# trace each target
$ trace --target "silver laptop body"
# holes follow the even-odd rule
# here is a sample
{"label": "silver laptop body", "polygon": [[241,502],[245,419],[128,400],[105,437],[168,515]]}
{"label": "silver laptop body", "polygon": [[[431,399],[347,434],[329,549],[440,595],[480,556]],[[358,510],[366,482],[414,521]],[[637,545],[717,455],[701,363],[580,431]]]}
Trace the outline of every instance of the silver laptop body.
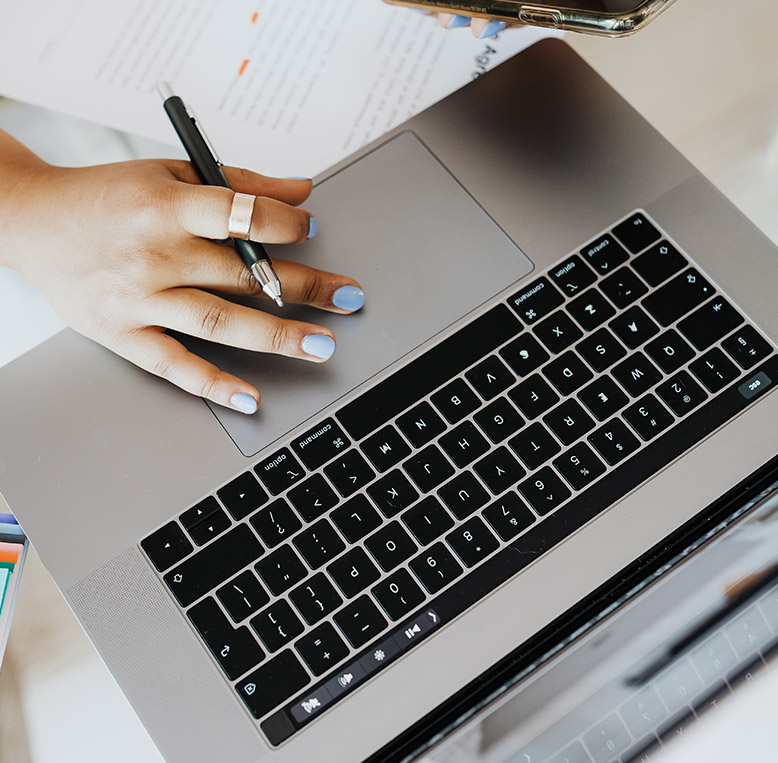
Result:
{"label": "silver laptop body", "polygon": [[[172,761],[355,760],[389,757],[391,741],[713,502],[775,454],[778,405],[771,374],[778,319],[774,303],[776,248],[563,42],[545,40],[477,80],[318,178],[309,206],[321,221],[321,233],[304,247],[279,249],[273,253],[354,275],[366,289],[367,305],[357,316],[314,316],[299,307],[283,312],[330,325],[339,341],[337,354],[321,366],[192,343],[202,353],[255,382],[264,397],[260,413],[252,418],[212,409],[67,329],[0,371],[0,489],[86,631],[166,758]],[[336,670],[314,677],[291,642],[273,650],[242,622],[265,656],[258,664],[230,681],[172,593],[172,575],[188,558],[158,572],[140,542],[246,472],[257,475],[282,452],[303,459],[298,448],[327,419],[343,427],[356,453],[375,429],[361,437],[358,405],[347,428],[339,417],[353,402],[434,347],[495,310],[520,322],[516,336],[539,333],[540,319],[528,314],[541,288],[565,290],[563,274],[551,267],[575,255],[596,270],[602,241],[637,214],[688,261],[679,274],[693,273],[711,286],[699,303],[716,293],[753,327],[760,362],[744,369],[726,349],[720,350],[738,376],[719,393],[704,388],[705,404],[725,396],[708,423],[695,412],[671,416],[673,440],[644,439],[628,428],[639,449],[612,467],[581,489],[561,480],[571,498],[546,515],[512,485],[534,524],[506,542],[484,512],[500,503],[501,493],[463,519],[451,514],[451,529],[417,550],[386,576],[404,568],[419,586],[418,562],[439,543],[461,568],[455,580],[395,621],[379,608],[386,626],[374,639],[352,648]],[[307,684],[257,719],[249,709],[268,689],[249,680],[254,672],[286,652],[302,666]],[[469,566],[447,539],[475,516],[499,547]],[[255,513],[238,521],[222,509],[230,527],[199,547],[178,527],[197,555],[237,528],[257,540]],[[364,676],[354,669],[390,639],[401,653]],[[489,335],[482,342],[508,368],[504,350],[514,339]],[[335,622],[340,610],[372,592],[372,586],[354,595],[321,622]],[[530,492],[538,474],[522,462],[521,485]],[[607,483],[616,502],[584,498]],[[578,440],[591,446],[600,421]],[[554,461],[568,456],[577,445],[562,444]],[[738,327],[710,347],[737,340]],[[677,275],[648,288],[648,299]],[[263,507],[289,495],[282,487]],[[211,590],[200,596],[224,606]],[[629,408],[643,401],[643,392],[625,404]],[[566,505],[585,506],[573,518]],[[404,523],[405,513],[381,519]],[[545,411],[523,428],[545,420]],[[368,484],[354,494],[370,496]]]}

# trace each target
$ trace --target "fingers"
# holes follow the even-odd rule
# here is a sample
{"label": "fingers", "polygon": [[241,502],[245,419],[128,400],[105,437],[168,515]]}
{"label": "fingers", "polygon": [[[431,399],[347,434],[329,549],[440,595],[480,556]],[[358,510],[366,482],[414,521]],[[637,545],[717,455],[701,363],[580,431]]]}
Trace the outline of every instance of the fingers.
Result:
{"label": "fingers", "polygon": [[246,350],[270,353],[317,362],[329,359],[335,350],[334,335],[324,327],[298,321],[286,320],[271,314],[233,303],[198,289],[181,287],[166,290],[147,300],[147,313],[140,318],[148,325],[162,326],[195,337]]}
{"label": "fingers", "polygon": [[437,20],[440,26],[447,29],[453,29],[469,25],[473,36],[479,39],[485,39],[493,37],[506,28],[506,23],[502,21],[459,15],[448,13],[437,13]]}
{"label": "fingers", "polygon": [[[229,184],[234,191],[259,196],[267,196],[292,205],[298,205],[307,199],[312,189],[312,183],[310,179],[300,178],[291,178],[285,179],[269,177],[241,168],[224,166],[222,169]],[[175,177],[179,180],[188,184],[200,185],[200,181],[190,162],[175,160],[167,160],[166,164]]]}
{"label": "fingers", "polygon": [[116,351],[138,366],[151,373],[167,380],[189,393],[208,399],[217,404],[248,414],[254,413],[259,405],[260,395],[255,387],[221,369],[187,350],[182,344],[158,327],[148,327],[126,336]]}
{"label": "fingers", "polygon": [[[354,312],[363,306],[365,298],[359,283],[350,277],[319,270],[300,263],[273,259],[273,267],[281,282],[284,301],[288,303],[305,304],[333,312],[344,313]],[[178,285],[213,290],[236,295],[264,296],[260,285],[231,247],[203,242],[201,246],[193,247],[175,262]]]}
{"label": "fingers", "polygon": [[[209,186],[202,186],[180,183],[177,187],[173,200],[175,214],[181,227],[191,235],[218,240],[227,239],[229,231],[229,219],[234,193],[231,189]],[[315,234],[316,228],[315,218],[307,211],[270,197],[259,196],[255,199],[250,234],[250,240],[266,243],[294,243],[303,241]]]}

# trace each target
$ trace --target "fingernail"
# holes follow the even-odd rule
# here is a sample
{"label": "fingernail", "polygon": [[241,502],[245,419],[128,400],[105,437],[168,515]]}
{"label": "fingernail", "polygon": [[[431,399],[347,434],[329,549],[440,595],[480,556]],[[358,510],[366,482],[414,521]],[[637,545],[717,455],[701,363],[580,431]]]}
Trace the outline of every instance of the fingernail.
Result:
{"label": "fingernail", "polygon": [[306,336],[302,341],[301,346],[302,350],[307,354],[325,360],[330,358],[333,354],[335,350],[335,342],[330,336],[322,334],[314,334]]}
{"label": "fingernail", "polygon": [[254,414],[258,408],[258,404],[255,398],[248,394],[242,393],[236,393],[229,399],[232,406],[241,412],[247,414]]}
{"label": "fingernail", "polygon": [[466,16],[459,15],[455,15],[447,25],[447,29],[452,29],[465,26],[470,23],[470,18]]}
{"label": "fingernail", "polygon": [[483,39],[492,37],[504,30],[506,26],[506,22],[494,20],[488,23],[479,36],[479,39]]}
{"label": "fingernail", "polygon": [[317,232],[318,226],[316,218],[312,216],[309,219],[309,231],[307,237],[309,239],[313,238]]}
{"label": "fingernail", "polygon": [[407,10],[410,10],[417,13],[428,15],[430,11],[422,9],[415,8],[411,8]]}
{"label": "fingernail", "polygon": [[332,302],[335,307],[350,311],[356,311],[362,308],[365,302],[365,296],[363,290],[353,285],[344,285],[336,290],[333,295]]}
{"label": "fingernail", "polygon": [[310,182],[312,178],[300,177],[299,177],[294,176],[290,177],[285,178],[287,179]]}

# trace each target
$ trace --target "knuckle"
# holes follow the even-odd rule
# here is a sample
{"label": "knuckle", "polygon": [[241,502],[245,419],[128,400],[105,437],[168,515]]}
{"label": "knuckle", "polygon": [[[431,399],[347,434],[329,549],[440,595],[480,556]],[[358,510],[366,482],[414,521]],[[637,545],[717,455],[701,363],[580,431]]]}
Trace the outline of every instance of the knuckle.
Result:
{"label": "knuckle", "polygon": [[268,328],[266,339],[266,351],[275,354],[284,354],[287,349],[289,338],[289,334],[286,325],[283,321],[279,320],[273,322]]}
{"label": "knuckle", "polygon": [[210,400],[215,400],[217,396],[217,392],[221,382],[221,378],[218,374],[205,379],[200,386],[197,394],[201,397]]}
{"label": "knuckle", "polygon": [[302,300],[304,304],[314,304],[318,302],[322,289],[321,279],[317,271],[310,270],[305,273],[302,291]]}
{"label": "knuckle", "polygon": [[155,359],[150,369],[152,374],[166,380],[170,380],[174,365],[172,359],[167,356],[162,356]]}
{"label": "knuckle", "polygon": [[202,335],[206,338],[211,338],[220,333],[224,332],[229,321],[228,314],[224,307],[218,304],[209,304],[201,317],[201,329]]}
{"label": "knuckle", "polygon": [[262,292],[262,288],[259,282],[252,272],[248,268],[241,266],[238,275],[238,283],[237,285],[240,292],[252,295]]}

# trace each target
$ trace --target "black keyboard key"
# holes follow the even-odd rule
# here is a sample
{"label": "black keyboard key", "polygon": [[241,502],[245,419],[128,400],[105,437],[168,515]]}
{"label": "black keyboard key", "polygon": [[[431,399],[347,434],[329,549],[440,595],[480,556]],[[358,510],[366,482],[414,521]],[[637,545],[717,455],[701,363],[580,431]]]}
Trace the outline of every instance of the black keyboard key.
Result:
{"label": "black keyboard key", "polygon": [[582,289],[591,284],[596,280],[596,276],[590,268],[584,264],[579,256],[573,255],[558,265],[554,267],[550,273],[554,283],[566,296],[571,297],[576,296]]}
{"label": "black keyboard key", "polygon": [[473,417],[475,421],[493,443],[498,443],[517,431],[523,426],[524,420],[507,398],[500,397]]}
{"label": "black keyboard key", "polygon": [[640,297],[647,293],[648,289],[645,285],[630,268],[624,267],[603,280],[600,287],[608,299],[619,308],[623,309],[634,302]]}
{"label": "black keyboard key", "polygon": [[685,337],[691,341],[698,350],[704,350],[735,329],[745,320],[726,300],[718,296],[707,303],[679,322],[678,327]]}
{"label": "black keyboard key", "polygon": [[230,680],[234,680],[259,663],[266,656],[247,627],[233,628],[214,600],[209,597],[190,609],[187,614],[217,661]]}
{"label": "black keyboard key", "polygon": [[646,346],[646,351],[665,373],[672,373],[693,358],[695,353],[691,347],[674,329],[670,329]]}
{"label": "black keyboard key", "polygon": [[602,372],[626,355],[626,350],[606,328],[601,328],[577,345],[576,350],[596,372]]}
{"label": "black keyboard key", "polygon": [[535,418],[549,409],[559,401],[559,396],[542,376],[536,374],[517,385],[508,394],[510,398],[528,420]]}
{"label": "black keyboard key", "polygon": [[342,429],[333,418],[328,418],[294,439],[291,444],[293,450],[308,469],[313,471],[334,458],[350,446],[350,441]]}
{"label": "black keyboard key", "polygon": [[244,518],[266,503],[268,499],[267,493],[260,485],[255,476],[250,472],[246,472],[217,491],[217,495],[235,520],[238,521]]}
{"label": "black keyboard key", "polygon": [[354,648],[359,648],[385,629],[387,624],[385,619],[370,598],[365,595],[356,600],[335,615],[334,620]]}
{"label": "black keyboard key", "polygon": [[695,268],[689,268],[643,300],[642,304],[662,326],[668,326],[714,294],[714,289]]}
{"label": "black keyboard key", "polygon": [[627,220],[614,228],[613,232],[622,243],[634,254],[641,251],[658,239],[661,235],[654,226],[648,221],[644,215],[640,213],[636,213]]}
{"label": "black keyboard key", "polygon": [[577,444],[561,456],[554,460],[553,465],[575,490],[581,490],[605,472],[605,467],[601,460],[596,456],[589,446],[582,442]]}
{"label": "black keyboard key", "polygon": [[643,440],[647,441],[663,431],[673,423],[673,417],[661,404],[654,395],[649,394],[625,410],[623,416]]}
{"label": "black keyboard key", "polygon": [[570,351],[551,362],[544,368],[543,373],[552,383],[562,396],[568,396],[587,382],[593,377],[592,372],[574,352]]}
{"label": "black keyboard key", "polygon": [[421,447],[429,442],[445,430],[445,425],[442,418],[436,413],[428,403],[424,402],[416,406],[397,420],[397,424],[409,441],[417,448]]}
{"label": "black keyboard key", "polygon": [[656,391],[658,395],[678,417],[683,416],[706,400],[707,396],[699,384],[685,371],[680,371],[657,387]]}
{"label": "black keyboard key", "polygon": [[255,564],[255,569],[272,593],[277,596],[281,594],[305,578],[307,574],[306,568],[290,546],[282,546]]}
{"label": "black keyboard key", "polygon": [[604,421],[613,415],[628,403],[629,399],[610,377],[602,375],[580,392],[578,396],[591,413],[600,421]]}
{"label": "black keyboard key", "polygon": [[274,495],[278,495],[304,478],[305,474],[304,470],[297,460],[287,448],[283,448],[272,456],[256,466],[255,471],[268,490]]}
{"label": "black keyboard key", "polygon": [[289,597],[308,625],[314,624],[338,608],[343,601],[328,578],[322,573],[318,573],[290,592]]}
{"label": "black keyboard key", "polygon": [[382,569],[386,572],[390,571],[414,554],[418,548],[407,532],[398,522],[394,521],[383,527],[365,541],[365,545]]}
{"label": "black keyboard key", "polygon": [[470,472],[464,472],[453,479],[438,491],[438,495],[452,513],[459,519],[465,518],[488,502],[489,496],[484,488]]}
{"label": "black keyboard key", "polygon": [[488,528],[481,518],[476,516],[470,519],[447,536],[446,540],[466,567],[470,568],[476,565],[499,547],[499,543],[493,534]]}
{"label": "black keyboard key", "polygon": [[255,718],[260,718],[289,699],[311,681],[310,677],[298,659],[291,650],[286,650],[243,679],[236,687],[239,694]]}
{"label": "black keyboard key", "polygon": [[697,360],[690,364],[690,369],[711,393],[716,393],[739,376],[739,372],[734,364],[719,348],[713,348]]}
{"label": "black keyboard key", "polygon": [[570,497],[571,493],[556,473],[549,467],[544,467],[531,477],[520,484],[519,489],[524,498],[535,510],[539,515],[545,515],[557,507],[565,500]]}
{"label": "black keyboard key", "polygon": [[351,544],[355,543],[378,527],[382,521],[381,517],[365,496],[360,494],[354,497],[344,504],[335,509],[331,514],[331,518],[335,523],[340,531]]}
{"label": "black keyboard key", "polygon": [[[481,401],[463,379],[456,379],[432,396],[432,402],[450,424],[457,423],[479,407]],[[511,382],[514,377],[510,376]]]}
{"label": "black keyboard key", "polygon": [[181,605],[185,608],[203,595],[232,577],[261,556],[263,549],[259,541],[247,525],[239,525],[218,538],[213,542],[166,574],[164,580]]}
{"label": "black keyboard key", "polygon": [[368,463],[358,450],[350,450],[325,467],[324,471],[326,475],[343,497],[349,497],[370,482],[375,475]]}
{"label": "black keyboard key", "polygon": [[453,526],[455,522],[450,515],[435,496],[428,496],[402,515],[403,521],[411,531],[421,546],[427,545]]}
{"label": "black keyboard key", "polygon": [[321,474],[315,474],[288,492],[288,498],[302,518],[307,522],[311,522],[335,506],[338,502],[338,497]]}
{"label": "black keyboard key", "polygon": [[297,516],[292,510],[284,499],[279,499],[251,517],[250,521],[267,547],[271,549],[288,538],[301,528],[302,524]]}
{"label": "black keyboard key", "polygon": [[722,346],[743,369],[750,369],[760,360],[768,356],[773,351],[770,345],[751,325],[746,325],[722,342]]}
{"label": "black keyboard key", "polygon": [[642,278],[652,286],[657,286],[688,265],[686,259],[668,242],[662,241],[634,260],[632,265]]}
{"label": "black keyboard key", "polygon": [[615,465],[639,448],[639,440],[634,436],[620,419],[614,419],[595,431],[588,437],[589,441],[610,466]]}
{"label": "black keyboard key", "polygon": [[388,425],[362,443],[360,447],[373,465],[380,472],[385,472],[411,453],[411,449],[405,441],[393,426]]}
{"label": "black keyboard key", "polygon": [[171,566],[185,557],[193,550],[193,546],[184,534],[179,525],[175,521],[171,521],[140,542],[141,546],[159,572],[163,572]]}
{"label": "black keyboard key", "polygon": [[510,540],[533,524],[535,520],[535,516],[529,508],[522,502],[517,493],[509,492],[499,500],[487,507],[483,513],[484,517],[502,540],[506,541]]}
{"label": "black keyboard key", "polygon": [[390,518],[413,503],[418,497],[418,492],[411,484],[406,476],[400,471],[395,469],[369,487],[367,491],[371,498],[386,517]]}
{"label": "black keyboard key", "polygon": [[616,311],[597,289],[592,288],[575,299],[566,307],[574,318],[587,332],[592,331],[614,315]]}
{"label": "black keyboard key", "polygon": [[605,275],[614,271],[616,267],[628,259],[628,254],[616,241],[612,236],[606,234],[585,247],[580,252],[584,260],[599,274]]}
{"label": "black keyboard key", "polygon": [[612,321],[609,326],[629,349],[635,349],[658,333],[659,329],[654,321],[638,306],[634,306]]}
{"label": "black keyboard key", "polygon": [[466,373],[466,378],[484,400],[489,401],[513,384],[515,377],[506,366],[495,354],[488,357]]}
{"label": "black keyboard key", "polygon": [[211,514],[204,520],[190,529],[189,534],[198,546],[204,545],[230,527],[231,523],[225,511],[221,508],[216,512]]}
{"label": "black keyboard key", "polygon": [[[454,473],[454,468],[435,445],[430,445],[413,456],[404,463],[403,467],[422,493],[431,491]],[[407,508],[407,503],[399,508]]]}
{"label": "black keyboard key", "polygon": [[424,601],[425,595],[420,587],[413,579],[408,571],[403,568],[395,572],[372,589],[372,593],[391,620],[396,621],[405,616]]}
{"label": "black keyboard key", "polygon": [[269,602],[270,598],[251,570],[247,570],[216,591],[217,596],[231,617],[236,623],[255,613]]}
{"label": "black keyboard key", "polygon": [[285,600],[279,600],[272,604],[249,621],[270,653],[278,650],[302,633],[305,628],[290,606]]}
{"label": "black keyboard key", "polygon": [[561,446],[541,423],[535,423],[511,439],[508,444],[521,459],[529,471],[534,470],[560,452]]}
{"label": "black keyboard key", "polygon": [[638,397],[663,378],[661,374],[642,352],[637,352],[624,361],[613,368],[612,374],[629,393],[633,397]]}
{"label": "black keyboard key", "polygon": [[434,594],[461,575],[462,568],[453,555],[440,541],[439,542],[424,551],[409,563],[410,568],[430,594]]}
{"label": "black keyboard key", "polygon": [[535,333],[547,348],[554,354],[559,354],[584,335],[581,331],[567,314],[562,311],[558,311],[535,327]]}
{"label": "black keyboard key", "polygon": [[499,353],[519,377],[526,377],[550,357],[546,351],[532,334],[524,333],[511,342],[504,348]]}
{"label": "black keyboard key", "polygon": [[576,441],[595,426],[594,421],[576,399],[567,399],[543,419],[544,423],[553,431],[563,444],[568,445]]}
{"label": "black keyboard key", "polygon": [[208,496],[197,504],[181,514],[180,520],[185,529],[189,531],[210,516],[219,512],[221,508],[216,498],[212,496]]}
{"label": "black keyboard key", "polygon": [[440,438],[439,444],[455,464],[461,468],[467,465],[485,453],[489,448],[489,444],[476,428],[472,422],[467,421],[462,423],[449,433]]}
{"label": "black keyboard key", "polygon": [[321,675],[347,657],[350,651],[335,629],[330,623],[324,623],[299,640],[295,645],[298,652],[315,676]]}
{"label": "black keyboard key", "polygon": [[499,447],[474,465],[474,470],[494,495],[499,495],[524,477],[526,473],[514,456],[504,447]]}
{"label": "black keyboard key", "polygon": [[519,332],[521,324],[505,305],[500,304],[474,320],[412,362],[354,400],[338,412],[337,417],[352,437],[358,440],[382,426],[428,394],[458,375],[467,368],[505,343]]}
{"label": "black keyboard key", "polygon": [[527,285],[509,299],[509,303],[519,315],[524,322],[529,325],[536,322],[552,311],[564,301],[564,297],[544,276]]}
{"label": "black keyboard key", "polygon": [[338,586],[346,598],[352,598],[380,578],[379,571],[361,547],[355,547],[327,567],[327,571]]}
{"label": "black keyboard key", "polygon": [[294,544],[301,555],[312,569],[316,569],[336,557],[345,547],[344,542],[326,519],[322,519],[298,535],[294,540]]}

